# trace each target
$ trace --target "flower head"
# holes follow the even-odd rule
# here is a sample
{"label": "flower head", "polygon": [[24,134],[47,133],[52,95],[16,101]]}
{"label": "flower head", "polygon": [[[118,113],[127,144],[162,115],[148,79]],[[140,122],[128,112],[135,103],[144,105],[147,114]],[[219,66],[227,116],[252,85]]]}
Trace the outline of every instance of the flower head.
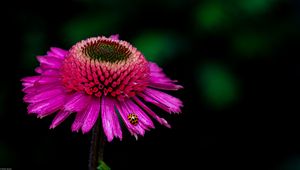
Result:
{"label": "flower head", "polygon": [[70,114],[77,114],[72,125],[72,131],[77,131],[82,130],[83,133],[89,132],[99,117],[102,122],[103,129],[108,141],[110,141],[115,137],[122,139],[122,133],[119,116],[131,134],[135,136],[144,135],[145,131],[154,128],[153,121],[148,117],[150,116],[166,127],[170,127],[166,120],[158,116],[148,107],[144,103],[149,102],[157,106],[170,113],[181,113],[182,101],[159,90],[177,90],[183,88],[164,74],[161,68],[154,63],[148,62],[142,54],[137,49],[127,42],[118,39],[118,35],[113,35],[108,38],[102,36],[87,39],[77,43],[68,51],[57,48],[51,48],[47,55],[36,57],[41,65],[35,70],[39,75],[30,77],[26,77],[22,79],[25,94],[24,101],[29,103],[28,112],[36,114],[40,118],[56,113],[50,128],[54,128],[66,119]]}

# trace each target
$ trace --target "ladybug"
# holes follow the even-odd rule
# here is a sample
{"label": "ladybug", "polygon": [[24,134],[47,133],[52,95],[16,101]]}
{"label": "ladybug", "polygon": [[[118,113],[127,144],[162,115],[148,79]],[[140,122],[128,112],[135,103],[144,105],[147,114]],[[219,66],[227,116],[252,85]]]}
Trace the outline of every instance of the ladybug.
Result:
{"label": "ladybug", "polygon": [[133,113],[129,114],[128,115],[128,119],[131,124],[135,126],[137,125],[139,121],[137,115]]}

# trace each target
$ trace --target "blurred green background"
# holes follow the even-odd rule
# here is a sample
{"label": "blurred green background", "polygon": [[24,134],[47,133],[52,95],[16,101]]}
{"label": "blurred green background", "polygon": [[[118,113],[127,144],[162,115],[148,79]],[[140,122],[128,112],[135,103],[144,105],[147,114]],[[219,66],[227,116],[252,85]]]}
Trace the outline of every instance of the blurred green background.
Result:
{"label": "blurred green background", "polygon": [[34,68],[38,65],[35,56],[45,54],[51,46],[68,49],[77,42],[86,38],[101,35],[108,36],[118,33],[121,39],[130,42],[142,52],[148,60],[158,63],[172,79],[177,79],[184,87],[182,91],[170,93],[184,100],[183,115],[171,116],[153,108],[158,114],[169,120],[173,128],[167,129],[155,123],[157,129],[148,133],[137,142],[127,134],[122,142],[114,141],[108,144],[105,150],[105,160],[112,169],[218,169],[272,169],[299,170],[300,140],[299,136],[300,128],[297,116],[299,112],[299,89],[300,69],[298,60],[299,54],[300,2],[289,0],[166,0],[139,1],[131,0],[124,1],[114,0],[65,0],[67,1],[9,2],[2,10],[3,25],[2,38],[2,53],[0,109],[0,168],[27,169],[57,169],[66,166],[70,169],[87,169],[88,150],[90,135],[71,133],[70,128],[73,118],[71,118],[54,130],[48,130],[52,116],[40,120],[26,114],[26,104],[22,102],[21,84],[20,79],[25,76],[34,75]]}

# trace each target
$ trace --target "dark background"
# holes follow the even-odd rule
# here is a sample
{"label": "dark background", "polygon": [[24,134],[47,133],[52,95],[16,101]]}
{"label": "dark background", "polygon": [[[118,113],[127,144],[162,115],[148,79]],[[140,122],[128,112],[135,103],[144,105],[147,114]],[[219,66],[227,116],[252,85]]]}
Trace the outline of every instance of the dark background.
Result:
{"label": "dark background", "polygon": [[300,170],[300,148],[299,89],[300,69],[298,60],[299,54],[300,2],[285,0],[201,0],[197,1],[189,0],[139,1],[129,0],[125,1],[109,0],[98,1],[94,0],[78,0],[71,1],[7,2],[1,6],[1,47],[0,126],[0,168],[27,169],[87,169],[90,138],[90,134],[72,133],[70,129],[74,117],[69,118],[53,131],[48,129],[54,116],[39,119],[26,113],[26,105],[22,100],[20,79],[25,76],[35,75],[34,69],[38,64],[34,56],[45,54],[52,46],[68,49],[79,40],[100,35],[120,34],[120,39],[128,41],[138,48],[149,60],[157,62],[172,79],[176,79],[184,86],[183,90],[169,93],[182,99],[184,103],[183,113],[179,115],[170,115],[154,107],[155,112],[166,118],[172,126],[172,130],[155,123],[156,127],[137,141],[124,129],[123,141],[115,140],[105,146],[105,161],[113,170],[124,169],[181,169],[200,169],[204,170],[225,169],[255,169]]}

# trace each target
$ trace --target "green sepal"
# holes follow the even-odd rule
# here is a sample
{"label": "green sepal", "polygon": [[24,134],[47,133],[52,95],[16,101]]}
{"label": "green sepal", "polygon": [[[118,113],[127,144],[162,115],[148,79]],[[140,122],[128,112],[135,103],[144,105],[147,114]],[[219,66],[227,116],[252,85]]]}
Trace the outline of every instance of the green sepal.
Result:
{"label": "green sepal", "polygon": [[106,165],[104,161],[100,160],[99,163],[99,167],[98,165],[97,170],[111,170],[111,168]]}

